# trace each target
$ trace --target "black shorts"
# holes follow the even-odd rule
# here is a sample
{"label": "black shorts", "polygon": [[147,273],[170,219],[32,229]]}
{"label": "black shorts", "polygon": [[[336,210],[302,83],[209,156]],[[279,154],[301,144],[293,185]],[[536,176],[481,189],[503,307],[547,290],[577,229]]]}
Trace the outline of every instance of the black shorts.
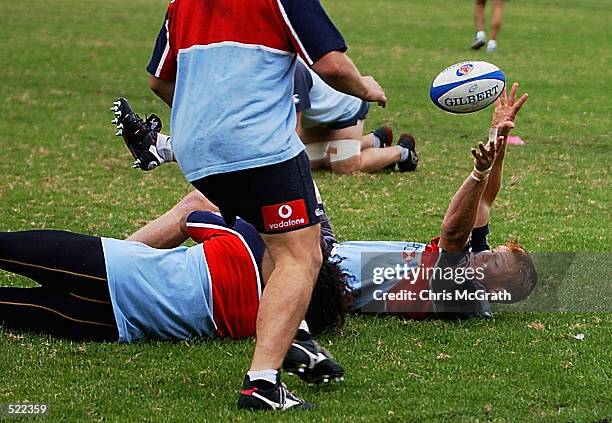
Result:
{"label": "black shorts", "polygon": [[366,117],[369,111],[369,102],[363,101],[359,110],[354,116],[349,119],[341,121],[336,122],[332,124],[328,125],[328,128],[333,129],[342,129],[354,126],[361,120],[365,120]]}
{"label": "black shorts", "polygon": [[238,216],[250,223],[261,233],[272,234],[292,231],[319,224],[322,211],[319,210],[307,155],[303,150],[299,155],[287,161],[272,165],[213,175],[191,182],[194,186],[219,208],[224,219],[229,227],[233,227]]}

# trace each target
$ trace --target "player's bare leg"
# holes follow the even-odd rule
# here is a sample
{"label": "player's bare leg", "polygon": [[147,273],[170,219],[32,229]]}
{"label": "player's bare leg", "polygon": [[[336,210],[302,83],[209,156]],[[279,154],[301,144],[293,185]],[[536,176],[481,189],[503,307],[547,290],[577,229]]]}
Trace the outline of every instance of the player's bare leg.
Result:
{"label": "player's bare leg", "polygon": [[472,49],[479,49],[486,44],[485,25],[485,10],[486,0],[476,0],[474,8],[474,17],[476,29],[476,35],[474,40],[471,46]]}
{"label": "player's bare leg", "polygon": [[253,359],[250,370],[254,371],[280,368],[286,353],[292,341],[300,323],[305,316],[312,292],[322,261],[322,256],[319,243],[320,233],[320,224],[303,229],[276,235],[263,235],[267,250],[274,265],[274,269],[268,280],[261,299],[257,320],[257,340]]}
{"label": "player's bare leg", "polygon": [[359,170],[362,172],[373,173],[391,164],[399,161],[401,157],[401,153],[399,147],[395,146],[385,148],[372,148],[362,151],[360,157],[360,163]]}
{"label": "player's bare leg", "polygon": [[355,126],[339,129],[334,129],[323,127],[315,127],[300,130],[300,135],[305,144],[309,146],[309,156],[311,151],[320,150],[316,148],[320,140],[325,140],[325,152],[319,151],[316,158],[311,157],[311,168],[330,168],[334,173],[343,174],[351,174],[357,172],[365,172],[372,173],[380,170],[400,160],[401,154],[399,147],[383,148],[374,148],[373,134],[363,135],[364,120],[359,120]]}
{"label": "player's bare leg", "polygon": [[504,4],[504,0],[494,0],[493,5],[491,35],[490,39],[487,45],[487,51],[491,52],[496,51],[497,45],[496,39],[502,25],[503,12]]}
{"label": "player's bare leg", "polygon": [[474,10],[474,16],[476,28],[477,31],[485,31],[485,12],[486,0],[476,0]]}

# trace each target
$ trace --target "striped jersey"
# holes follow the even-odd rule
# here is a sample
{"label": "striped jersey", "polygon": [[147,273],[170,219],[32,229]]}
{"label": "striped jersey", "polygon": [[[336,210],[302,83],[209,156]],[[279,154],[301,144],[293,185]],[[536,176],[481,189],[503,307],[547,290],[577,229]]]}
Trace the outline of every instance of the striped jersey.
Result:
{"label": "striped jersey", "polygon": [[173,0],[169,5],[165,20],[159,34],[147,71],[158,78],[175,82],[171,124],[174,151],[179,165],[188,180],[192,181],[214,174],[223,173],[279,163],[293,158],[303,150],[303,146],[295,133],[296,115],[293,103],[293,82],[296,55],[300,55],[310,66],[329,51],[346,51],[346,45],[343,38],[317,0]]}
{"label": "striped jersey", "polygon": [[218,214],[198,211],[189,216],[187,224],[189,236],[200,244],[190,247],[181,247],[170,249],[156,249],[137,242],[102,238],[110,295],[118,331],[119,342],[132,342],[143,338],[164,339],[180,339],[218,337],[235,339],[254,336],[256,318],[262,287],[260,267],[265,245],[254,227],[239,219],[233,229],[226,227],[222,218]]}

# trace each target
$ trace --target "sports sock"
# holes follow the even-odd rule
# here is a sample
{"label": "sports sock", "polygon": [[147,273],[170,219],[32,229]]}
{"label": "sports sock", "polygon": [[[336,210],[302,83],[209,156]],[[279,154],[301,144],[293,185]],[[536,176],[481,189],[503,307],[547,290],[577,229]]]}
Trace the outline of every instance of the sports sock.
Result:
{"label": "sports sock", "polygon": [[247,374],[251,382],[260,381],[265,381],[275,385],[277,378],[278,374],[278,370],[274,369],[265,369],[267,370],[253,371],[248,371]]}
{"label": "sports sock", "polygon": [[312,338],[309,329],[307,322],[304,319],[300,324],[299,328],[296,335],[296,339],[299,341],[306,341]]}
{"label": "sports sock", "polygon": [[398,161],[404,161],[408,159],[410,154],[410,149],[397,145],[397,146],[400,150],[400,160]]}
{"label": "sports sock", "polygon": [[172,150],[171,137],[158,132],[156,140],[156,149],[159,156],[166,162],[175,161],[174,155]]}
{"label": "sports sock", "polygon": [[307,322],[304,320],[302,320],[299,326],[299,329],[302,330],[303,330],[309,333],[309,328]]}
{"label": "sports sock", "polygon": [[490,39],[487,44],[487,48],[490,49],[496,49],[497,45],[496,40],[492,39]]}
{"label": "sports sock", "polygon": [[486,34],[485,31],[477,31],[476,36],[475,38],[478,39],[484,40],[486,38]]}
{"label": "sports sock", "polygon": [[372,132],[373,141],[373,145],[371,145],[375,148],[380,148],[384,146],[384,145],[382,141],[378,136],[373,133]]}

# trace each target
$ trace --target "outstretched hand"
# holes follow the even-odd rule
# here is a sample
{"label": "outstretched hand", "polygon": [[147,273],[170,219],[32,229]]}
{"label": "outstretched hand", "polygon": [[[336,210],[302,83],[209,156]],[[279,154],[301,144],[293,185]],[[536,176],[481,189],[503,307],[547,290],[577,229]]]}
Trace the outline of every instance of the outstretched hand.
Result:
{"label": "outstretched hand", "polygon": [[491,168],[495,160],[496,155],[499,150],[503,145],[503,139],[506,137],[498,137],[497,142],[491,141],[486,144],[488,145],[483,144],[482,142],[477,145],[478,149],[474,148],[471,149],[471,153],[474,158],[474,166],[478,171],[483,172],[488,172]]}
{"label": "outstretched hand", "polygon": [[528,98],[528,94],[524,93],[517,101],[516,97],[519,84],[517,81],[512,85],[509,96],[508,96],[505,89],[496,101],[491,126],[493,128],[498,128],[498,134],[506,137],[513,126],[508,125],[507,122],[514,123],[516,116]]}

